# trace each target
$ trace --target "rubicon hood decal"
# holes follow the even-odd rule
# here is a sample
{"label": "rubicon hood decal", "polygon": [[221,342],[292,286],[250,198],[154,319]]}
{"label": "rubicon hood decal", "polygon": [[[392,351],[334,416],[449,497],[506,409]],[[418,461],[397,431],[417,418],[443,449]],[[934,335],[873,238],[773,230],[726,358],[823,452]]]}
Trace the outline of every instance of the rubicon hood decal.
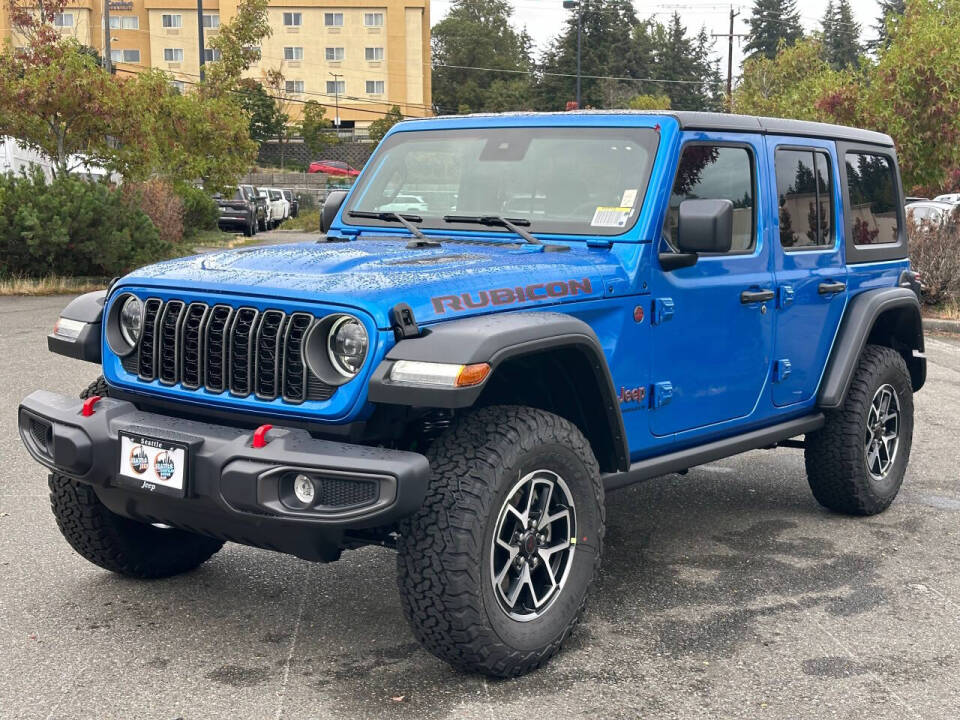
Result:
{"label": "rubicon hood decal", "polygon": [[545,283],[536,283],[522,286],[465,292],[458,295],[444,295],[431,298],[434,311],[439,315],[445,314],[448,310],[456,312],[493,306],[504,306],[531,301],[556,299],[583,294],[591,295],[593,291],[589,277],[578,280],[556,281]]}

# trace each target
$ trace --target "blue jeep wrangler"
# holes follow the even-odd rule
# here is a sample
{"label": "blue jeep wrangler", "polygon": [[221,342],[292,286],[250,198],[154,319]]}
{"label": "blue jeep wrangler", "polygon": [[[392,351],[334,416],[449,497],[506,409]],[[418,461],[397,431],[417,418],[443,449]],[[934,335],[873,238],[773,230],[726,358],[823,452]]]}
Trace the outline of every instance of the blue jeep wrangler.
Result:
{"label": "blue jeep wrangler", "polygon": [[808,481],[818,503],[843,514],[870,515],[888,508],[905,477],[913,430],[913,394],[923,386],[926,371],[916,276],[909,269],[901,182],[891,138],[874,132],[795,121],[711,114],[599,112],[455,117],[402,122],[387,135],[349,193],[331,193],[322,211],[323,241],[243,249],[158,263],[116,280],[107,291],[79,297],[65,309],[48,341],[52,351],[103,365],[103,376],[78,399],[38,390],[18,410],[21,438],[33,457],[48,469],[53,511],[66,541],[91,562],[124,575],[148,579],[185,572],[205,561],[228,540],[326,562],[365,544],[395,548],[402,605],[416,637],[432,653],[460,668],[503,677],[527,673],[553,656],[579,619],[602,553],[605,491],[754,449],[782,446],[804,448]]}

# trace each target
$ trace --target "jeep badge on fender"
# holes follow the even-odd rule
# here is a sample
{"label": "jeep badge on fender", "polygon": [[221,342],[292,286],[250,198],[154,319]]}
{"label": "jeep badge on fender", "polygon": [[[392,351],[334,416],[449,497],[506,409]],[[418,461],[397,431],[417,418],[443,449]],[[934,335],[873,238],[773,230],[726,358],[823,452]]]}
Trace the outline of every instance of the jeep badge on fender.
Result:
{"label": "jeep badge on fender", "polygon": [[547,664],[578,622],[603,555],[605,491],[754,449],[803,446],[812,495],[826,508],[849,515],[879,514],[896,498],[909,460],[914,426],[913,396],[925,383],[924,339],[907,246],[902,187],[892,140],[877,132],[799,121],[686,112],[569,112],[446,117],[399,122],[388,132],[349,191],[330,191],[320,217],[327,240],[224,251],[147,266],[68,304],[48,341],[51,351],[102,365],[102,376],[77,399],[38,389],[19,408],[20,437],[34,459],[49,470],[53,512],[66,539],[82,556],[110,571],[141,579],[189,572],[219,550],[225,538],[324,563],[366,544],[396,548],[401,605],[418,641],[455,667],[494,676],[517,676]]}

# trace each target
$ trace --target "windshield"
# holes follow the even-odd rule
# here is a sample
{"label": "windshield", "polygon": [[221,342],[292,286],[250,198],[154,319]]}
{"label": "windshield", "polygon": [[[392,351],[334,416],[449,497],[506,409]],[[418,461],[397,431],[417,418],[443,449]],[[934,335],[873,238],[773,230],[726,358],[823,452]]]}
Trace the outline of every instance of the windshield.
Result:
{"label": "windshield", "polygon": [[[387,139],[366,169],[352,195],[347,211],[412,213],[424,219],[421,228],[469,229],[470,223],[445,223],[444,216],[497,216],[528,221],[531,232],[617,236],[633,226],[641,208],[658,143],[658,134],[652,128],[492,128],[398,132]],[[376,220],[346,220],[350,224],[390,224]]]}

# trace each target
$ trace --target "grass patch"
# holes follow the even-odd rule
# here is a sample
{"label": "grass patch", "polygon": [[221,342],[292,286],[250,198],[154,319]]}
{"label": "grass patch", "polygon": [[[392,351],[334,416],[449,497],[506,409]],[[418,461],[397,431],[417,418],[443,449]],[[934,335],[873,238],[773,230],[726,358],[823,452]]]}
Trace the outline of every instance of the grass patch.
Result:
{"label": "grass patch", "polygon": [[928,306],[924,308],[924,316],[930,318],[942,319],[960,321],[960,299],[953,298],[935,306]]}
{"label": "grass patch", "polygon": [[281,227],[286,230],[292,230],[312,232],[319,232],[320,214],[319,208],[301,212],[297,217],[286,220]]}
{"label": "grass patch", "polygon": [[227,248],[232,247],[231,243],[235,242],[238,238],[245,239],[242,235],[227,232],[217,229],[207,230],[199,231],[194,235],[184,240],[184,246],[191,248],[217,248],[222,247]]}
{"label": "grass patch", "polygon": [[31,296],[40,296],[70,294],[77,294],[104,289],[111,278],[95,277],[67,277],[55,275],[51,275],[40,278],[30,278],[22,277],[0,278],[0,296],[20,295]]}

